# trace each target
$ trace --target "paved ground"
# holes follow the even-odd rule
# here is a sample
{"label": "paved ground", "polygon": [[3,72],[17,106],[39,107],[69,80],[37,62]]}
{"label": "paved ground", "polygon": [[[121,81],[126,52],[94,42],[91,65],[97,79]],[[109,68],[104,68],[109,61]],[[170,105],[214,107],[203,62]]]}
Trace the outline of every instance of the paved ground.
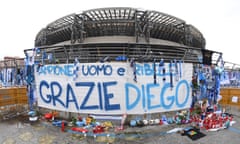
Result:
{"label": "paved ground", "polygon": [[166,134],[166,131],[170,130],[177,127],[186,127],[186,125],[162,125],[146,126],[139,128],[126,128],[123,132],[106,134],[97,136],[85,136],[82,134],[76,134],[68,132],[61,132],[60,128],[52,126],[51,123],[44,121],[40,121],[37,123],[31,124],[24,122],[22,118],[17,118],[5,121],[0,121],[0,143],[3,144],[93,144],[98,143],[102,144],[106,143],[127,144],[135,143],[138,144],[201,144],[227,144],[225,143],[234,144],[239,144],[240,136],[240,112],[235,112],[234,120],[236,123],[231,127],[227,129],[221,130],[217,132],[207,132],[204,130],[200,131],[207,135],[199,140],[193,141],[186,136],[181,136],[181,134],[177,133]]}

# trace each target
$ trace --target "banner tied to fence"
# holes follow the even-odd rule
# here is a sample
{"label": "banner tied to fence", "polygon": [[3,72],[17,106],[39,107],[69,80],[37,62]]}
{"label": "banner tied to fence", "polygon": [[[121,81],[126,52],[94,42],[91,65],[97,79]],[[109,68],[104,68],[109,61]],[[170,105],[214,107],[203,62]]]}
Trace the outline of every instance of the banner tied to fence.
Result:
{"label": "banner tied to fence", "polygon": [[109,114],[136,114],[153,113],[177,110],[189,108],[192,101],[191,85],[193,66],[189,63],[174,62],[166,63],[163,65],[155,63],[134,63],[134,67],[131,63],[119,63],[85,63],[69,64],[47,65],[39,67],[35,67],[36,90],[38,103],[39,106],[51,109],[65,111],[69,112],[84,113]]}

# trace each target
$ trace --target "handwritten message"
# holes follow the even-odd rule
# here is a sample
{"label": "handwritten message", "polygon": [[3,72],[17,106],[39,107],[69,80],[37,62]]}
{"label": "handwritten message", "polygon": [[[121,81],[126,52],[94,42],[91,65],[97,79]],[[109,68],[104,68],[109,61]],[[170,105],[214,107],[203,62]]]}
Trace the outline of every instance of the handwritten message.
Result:
{"label": "handwritten message", "polygon": [[[137,63],[134,67],[129,63],[119,63],[81,63],[77,65],[71,64],[49,65],[42,66],[35,71],[36,88],[39,106],[57,110],[72,112],[83,113],[112,114],[124,114],[122,113],[132,114],[155,113],[189,108],[191,103],[191,89],[190,84],[192,76],[192,64],[186,63],[165,64],[163,67],[152,63]],[[73,78],[75,74],[78,78]]]}

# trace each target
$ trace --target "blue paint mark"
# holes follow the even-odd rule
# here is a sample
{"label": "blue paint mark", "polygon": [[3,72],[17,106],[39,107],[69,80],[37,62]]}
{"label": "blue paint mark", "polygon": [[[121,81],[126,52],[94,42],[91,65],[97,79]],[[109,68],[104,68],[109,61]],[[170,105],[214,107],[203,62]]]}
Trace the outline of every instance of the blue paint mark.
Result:
{"label": "blue paint mark", "polygon": [[165,83],[162,89],[161,93],[160,98],[162,105],[165,109],[170,109],[174,102],[174,95],[171,96],[167,96],[167,100],[171,102],[169,104],[166,104],[164,100],[165,94],[165,93],[167,90],[167,89],[171,88],[171,87],[170,83]]}
{"label": "blue paint mark", "polygon": [[[57,82],[51,82],[50,86],[51,90],[52,97],[53,101],[53,105],[56,106],[56,102],[57,102],[63,106],[64,108],[65,106],[61,99],[60,98],[62,92],[62,88],[60,84]],[[55,93],[55,89],[59,90],[57,91],[59,92]]]}
{"label": "blue paint mark", "polygon": [[[66,100],[66,108],[70,107],[69,106],[69,103],[72,102],[75,104],[75,108],[78,110],[79,110],[78,103],[74,92],[70,84],[67,84],[67,88],[66,91],[67,89]],[[72,97],[72,99],[70,99],[70,94]]]}
{"label": "blue paint mark", "polygon": [[97,106],[99,105],[92,105],[88,106],[86,105],[88,100],[89,100],[90,97],[93,91],[95,84],[94,82],[76,82],[75,86],[76,85],[78,87],[88,87],[89,89],[85,97],[84,98],[84,99],[80,107],[80,109],[85,110],[91,110],[100,108]]}
{"label": "blue paint mark", "polygon": [[[190,95],[190,87],[187,81],[185,80],[183,80],[179,82],[176,87],[176,93],[175,91],[176,99],[176,105],[180,108],[184,107],[186,105]],[[185,85],[186,87],[186,93],[187,91],[186,97],[182,104],[180,104],[178,99],[179,95],[178,97],[179,88],[181,85]]]}
{"label": "blue paint mark", "polygon": [[152,98],[153,100],[156,96],[153,94],[151,94],[151,89],[155,87],[159,87],[161,85],[157,84],[147,84],[146,91],[147,100],[148,104],[148,110],[150,110],[158,108],[162,105],[158,104],[156,105],[152,105]]}
{"label": "blue paint mark", "polygon": [[104,99],[105,97],[104,101],[105,99],[105,109],[106,111],[113,110],[120,110],[120,104],[110,104],[110,101],[109,100],[114,97],[114,94],[112,93],[108,93],[108,89],[106,89],[110,86],[113,86],[117,84],[117,82],[115,81],[113,82],[104,82],[103,85]]}
{"label": "blue paint mark", "polygon": [[[126,102],[126,108],[127,110],[132,109],[137,106],[139,99],[140,101],[141,94],[140,89],[139,91],[138,87],[133,84],[129,83],[125,84],[125,94],[126,98],[125,96]],[[136,99],[131,105],[129,100],[130,98],[129,93],[130,93],[129,89],[131,88],[134,89],[136,92]]]}

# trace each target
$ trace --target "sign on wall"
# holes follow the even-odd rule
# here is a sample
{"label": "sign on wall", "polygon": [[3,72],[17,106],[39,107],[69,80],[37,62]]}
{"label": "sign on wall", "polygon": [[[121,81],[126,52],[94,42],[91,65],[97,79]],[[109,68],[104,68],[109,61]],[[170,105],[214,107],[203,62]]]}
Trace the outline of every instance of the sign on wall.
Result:
{"label": "sign on wall", "polygon": [[132,65],[129,63],[119,63],[80,63],[76,65],[72,64],[46,65],[36,69],[35,74],[37,97],[39,106],[51,109],[71,112],[82,113],[113,114],[121,114],[125,113],[130,114],[136,114],[153,113],[177,110],[182,109],[189,108],[192,100],[191,95],[191,89],[190,85],[192,78],[192,64],[186,63],[165,63],[164,66],[153,63],[135,63]]}

